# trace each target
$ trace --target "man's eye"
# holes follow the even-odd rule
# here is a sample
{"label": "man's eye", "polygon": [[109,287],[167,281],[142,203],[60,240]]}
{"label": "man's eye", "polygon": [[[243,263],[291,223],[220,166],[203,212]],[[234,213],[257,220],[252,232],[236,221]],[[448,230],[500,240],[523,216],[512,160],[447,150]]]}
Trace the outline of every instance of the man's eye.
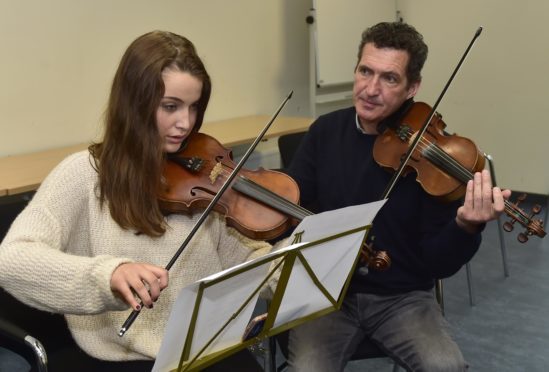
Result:
{"label": "man's eye", "polygon": [[368,75],[370,71],[368,68],[364,67],[360,67],[359,69],[359,73],[362,75]]}

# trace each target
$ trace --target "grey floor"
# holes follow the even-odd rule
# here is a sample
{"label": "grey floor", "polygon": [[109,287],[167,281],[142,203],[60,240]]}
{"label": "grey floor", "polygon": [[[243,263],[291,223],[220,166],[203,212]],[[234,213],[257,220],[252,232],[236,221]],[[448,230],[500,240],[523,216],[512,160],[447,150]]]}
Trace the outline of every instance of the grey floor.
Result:
{"label": "grey floor", "polygon": [[[474,306],[470,305],[465,267],[453,277],[444,280],[444,300],[446,317],[451,325],[454,336],[470,366],[470,371],[496,371],[500,372],[513,371],[549,371],[549,236],[543,239],[532,236],[526,244],[520,244],[516,238],[516,232],[521,230],[516,226],[515,231],[504,235],[504,243],[506,247],[509,276],[504,277],[497,222],[488,223],[483,236],[483,242],[479,251],[470,263],[475,302]],[[352,362],[348,366],[345,372],[366,371],[392,371],[393,364],[387,359],[374,359]]]}

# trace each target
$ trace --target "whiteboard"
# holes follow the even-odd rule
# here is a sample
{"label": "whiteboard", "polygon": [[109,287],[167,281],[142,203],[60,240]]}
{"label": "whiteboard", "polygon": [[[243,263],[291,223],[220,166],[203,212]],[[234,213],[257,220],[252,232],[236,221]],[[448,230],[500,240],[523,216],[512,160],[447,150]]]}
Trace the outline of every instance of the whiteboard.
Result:
{"label": "whiteboard", "polygon": [[316,80],[318,86],[327,86],[343,84],[352,82],[354,69],[357,62],[358,49],[362,32],[368,27],[382,21],[394,21],[396,17],[396,1],[388,0],[313,0],[312,14],[315,19],[311,41],[314,43]]}

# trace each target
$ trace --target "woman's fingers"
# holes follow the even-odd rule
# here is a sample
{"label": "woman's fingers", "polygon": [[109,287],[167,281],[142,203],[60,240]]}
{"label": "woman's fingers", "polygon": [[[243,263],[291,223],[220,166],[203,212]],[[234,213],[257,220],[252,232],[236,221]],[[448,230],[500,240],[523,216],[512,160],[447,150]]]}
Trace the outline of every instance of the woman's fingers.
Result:
{"label": "woman's fingers", "polygon": [[111,280],[111,289],[116,292],[135,310],[141,310],[137,298],[147,307],[152,308],[154,303],[158,298],[162,290],[168,286],[168,272],[163,268],[154,265],[139,263],[127,263],[119,266],[113,273]]}

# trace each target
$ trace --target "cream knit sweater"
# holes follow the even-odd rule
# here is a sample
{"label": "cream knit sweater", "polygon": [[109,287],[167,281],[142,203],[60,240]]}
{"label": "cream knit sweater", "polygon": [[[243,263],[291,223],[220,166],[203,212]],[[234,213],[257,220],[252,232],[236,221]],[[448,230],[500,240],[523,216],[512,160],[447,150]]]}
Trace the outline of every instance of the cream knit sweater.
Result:
{"label": "cream knit sweater", "polygon": [[161,238],[152,238],[122,229],[111,219],[108,208],[101,209],[97,197],[98,176],[91,164],[92,160],[88,152],[84,151],[70,156],[55,168],[43,183],[28,206],[17,218],[0,246],[0,286],[22,301],[38,309],[65,314],[72,334],[79,346],[89,354],[100,359],[116,361],[156,358],[172,304],[181,288],[208,275],[268,252],[272,247],[266,243],[249,240],[225,225],[222,217],[214,213],[205,222],[170,271],[169,287],[164,290],[152,309],[144,309],[123,338],[116,334],[131,311],[129,307],[114,295],[110,288],[110,280],[113,270],[122,263],[133,261],[165,266],[193,227],[199,216],[172,215],[167,217],[168,230]]}

